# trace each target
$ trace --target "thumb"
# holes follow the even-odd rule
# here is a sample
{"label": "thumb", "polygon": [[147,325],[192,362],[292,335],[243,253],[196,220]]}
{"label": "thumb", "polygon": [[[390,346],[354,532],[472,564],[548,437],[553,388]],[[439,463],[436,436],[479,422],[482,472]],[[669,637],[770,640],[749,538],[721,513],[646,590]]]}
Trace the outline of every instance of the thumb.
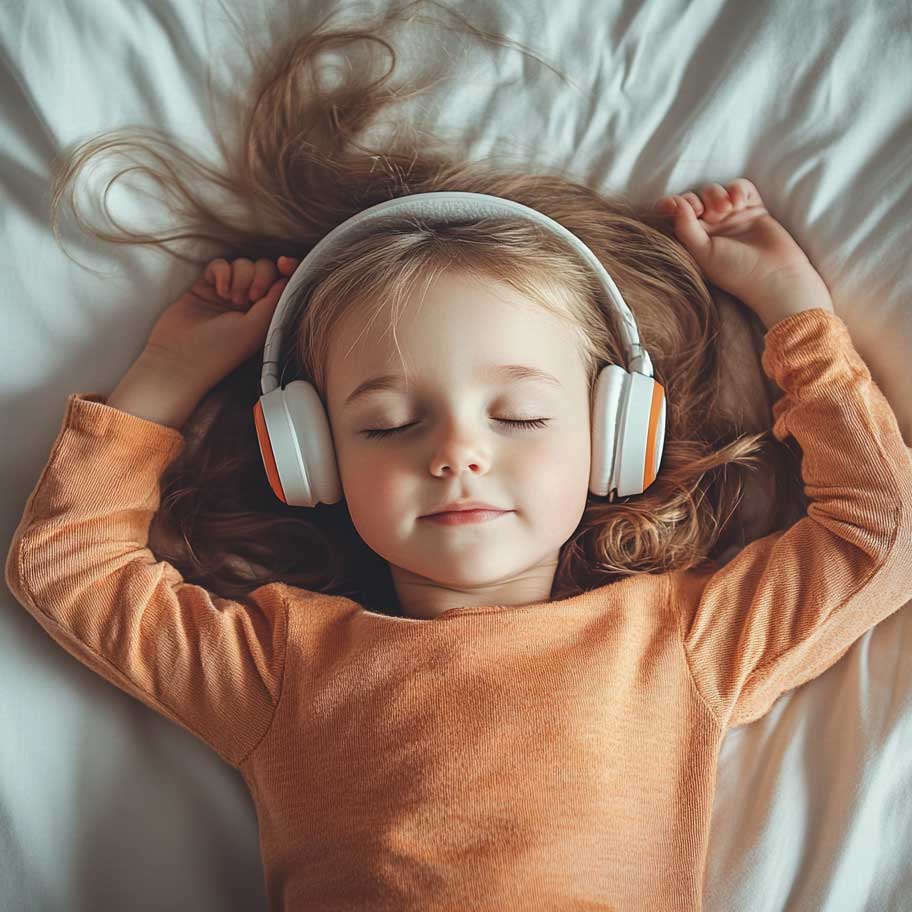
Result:
{"label": "thumb", "polygon": [[688,201],[680,197],[675,197],[676,207],[674,226],[675,234],[699,262],[708,254],[712,246],[711,239],[699,221],[694,210]]}
{"label": "thumb", "polygon": [[264,337],[270,323],[281,295],[289,280],[285,278],[274,282],[264,297],[255,302],[244,315],[251,323],[261,324]]}

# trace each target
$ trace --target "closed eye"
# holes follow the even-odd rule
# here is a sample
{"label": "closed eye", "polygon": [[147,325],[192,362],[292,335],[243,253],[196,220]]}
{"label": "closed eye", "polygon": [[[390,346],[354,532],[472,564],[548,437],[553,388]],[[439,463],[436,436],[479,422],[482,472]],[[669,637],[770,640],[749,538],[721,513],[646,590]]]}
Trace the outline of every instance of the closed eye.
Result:
{"label": "closed eye", "polygon": [[[508,419],[494,419],[517,429],[525,429],[542,428],[546,426],[550,419],[513,420]],[[386,437],[398,434],[413,426],[412,424],[396,428],[367,430],[363,432],[368,438],[373,438]]]}

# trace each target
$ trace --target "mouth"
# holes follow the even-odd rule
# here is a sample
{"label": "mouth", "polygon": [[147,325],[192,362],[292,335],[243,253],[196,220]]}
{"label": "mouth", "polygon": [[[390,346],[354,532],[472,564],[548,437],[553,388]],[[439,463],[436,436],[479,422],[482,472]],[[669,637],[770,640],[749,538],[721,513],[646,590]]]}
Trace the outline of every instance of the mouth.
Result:
{"label": "mouth", "polygon": [[452,511],[428,515],[419,518],[445,525],[460,525],[493,521],[514,511],[484,510],[474,509],[476,510]]}

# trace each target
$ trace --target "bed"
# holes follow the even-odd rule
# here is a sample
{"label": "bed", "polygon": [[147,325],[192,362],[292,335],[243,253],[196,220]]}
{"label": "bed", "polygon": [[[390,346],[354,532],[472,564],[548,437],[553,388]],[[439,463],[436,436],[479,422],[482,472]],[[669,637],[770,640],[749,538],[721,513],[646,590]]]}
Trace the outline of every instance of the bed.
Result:
{"label": "bed", "polygon": [[[905,270],[912,238],[912,94],[899,88],[912,76],[912,8],[901,0],[671,2],[451,0],[474,26],[521,42],[572,78],[573,85],[516,51],[421,25],[396,47],[414,55],[445,48],[454,76],[431,91],[413,111],[441,133],[460,134],[479,158],[506,144],[530,167],[570,169],[578,179],[639,202],[745,175],[758,186],[770,210],[794,235],[831,288],[834,305],[912,444],[912,279]],[[51,1],[0,4],[4,112],[0,164],[4,200],[2,378],[3,478],[0,500],[4,553],[58,431],[69,392],[110,392],[140,349],[161,309],[196,278],[196,268],[143,249],[98,244],[68,223],[61,232],[74,261],[55,242],[49,223],[49,177],[60,150],[103,130],[141,124],[162,127],[215,156],[213,112],[229,107],[251,66],[241,34],[260,47],[343,4],[116,0],[83,4]],[[14,912],[266,909],[254,807],[240,776],[203,743],[96,676],[53,643],[6,589],[0,598],[0,908]],[[859,639],[835,665],[807,685],[782,695],[763,719],[728,731],[721,751],[705,880],[706,912],[902,912],[912,907],[912,611],[908,604]],[[773,389],[761,371],[762,328],[739,303],[720,293],[730,406],[743,410],[751,430],[769,426]],[[120,189],[108,204],[131,228],[168,223],[143,194]],[[765,533],[766,506],[758,486],[747,525],[747,539]],[[382,2],[344,6],[339,23],[383,7]]]}

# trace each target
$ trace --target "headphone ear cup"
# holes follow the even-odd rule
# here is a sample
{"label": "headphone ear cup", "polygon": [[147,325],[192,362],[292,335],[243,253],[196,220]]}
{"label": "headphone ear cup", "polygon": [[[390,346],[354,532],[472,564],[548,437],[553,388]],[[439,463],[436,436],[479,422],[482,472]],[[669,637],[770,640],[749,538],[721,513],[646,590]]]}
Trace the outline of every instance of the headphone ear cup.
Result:
{"label": "headphone ear cup", "polygon": [[602,368],[597,381],[592,411],[592,453],[589,490],[595,495],[625,496],[642,493],[656,479],[664,447],[666,404],[664,387],[653,378],[637,372],[630,372],[618,365],[610,364]]}
{"label": "headphone ear cup", "polygon": [[261,397],[254,407],[254,416],[261,455],[272,490],[281,501],[292,506],[312,507],[320,503],[333,504],[342,499],[342,491],[328,417],[314,387],[308,381],[296,380]]}
{"label": "headphone ear cup", "polygon": [[591,415],[591,432],[592,448],[589,491],[598,496],[608,495],[616,485],[615,472],[615,456],[619,435],[619,418],[622,407],[627,371],[617,365],[609,364],[602,368],[597,379]]}

